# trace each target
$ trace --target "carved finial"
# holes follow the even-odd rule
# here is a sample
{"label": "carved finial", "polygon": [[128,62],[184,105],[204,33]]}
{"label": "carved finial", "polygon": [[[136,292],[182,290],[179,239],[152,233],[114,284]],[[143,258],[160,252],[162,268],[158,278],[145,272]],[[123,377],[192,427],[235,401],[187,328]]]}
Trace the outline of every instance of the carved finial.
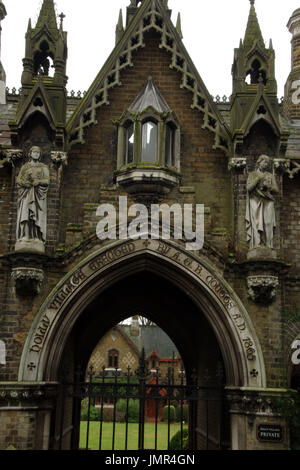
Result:
{"label": "carved finial", "polygon": [[181,39],[183,39],[182,29],[181,26],[181,16],[179,12],[178,14],[176,28],[177,31]]}
{"label": "carved finial", "polygon": [[122,37],[124,32],[123,19],[122,9],[120,9],[118,22],[116,28],[116,45]]}
{"label": "carved finial", "polygon": [[59,15],[60,21],[60,29],[63,29],[63,21],[66,16],[65,17],[64,13],[62,13]]}
{"label": "carved finial", "polygon": [[255,2],[255,0],[250,0],[251,7],[252,6],[254,6]]}

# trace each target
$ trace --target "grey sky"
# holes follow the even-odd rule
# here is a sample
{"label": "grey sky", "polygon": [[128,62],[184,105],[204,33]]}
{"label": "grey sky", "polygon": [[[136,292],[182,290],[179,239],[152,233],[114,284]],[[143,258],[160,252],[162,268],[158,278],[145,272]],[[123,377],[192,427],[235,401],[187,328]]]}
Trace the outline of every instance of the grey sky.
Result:
{"label": "grey sky", "polygon": [[[172,10],[172,20],[176,24],[177,13],[181,12],[184,43],[211,95],[231,95],[231,69],[234,48],[238,47],[240,38],[244,36],[250,5],[249,0],[169,0],[169,6]],[[83,91],[88,88],[113,49],[115,38],[115,30],[120,8],[122,8],[124,20],[126,16],[126,7],[130,4],[129,0],[86,0],[82,2],[78,0],[56,0],[57,13],[65,12],[64,28],[68,33],[68,45],[69,53],[67,73],[69,77],[68,90]],[[8,14],[2,23],[2,48],[1,57],[7,76],[7,87],[20,87],[20,82],[25,46],[25,35],[29,17],[35,25],[42,0],[3,0]],[[287,22],[295,9],[300,7],[300,0],[289,0],[285,2],[265,0],[256,0],[255,5],[263,36],[268,46],[271,37],[276,54],[276,72],[279,98],[283,95],[285,82],[290,70],[290,44],[291,36],[286,27]]]}

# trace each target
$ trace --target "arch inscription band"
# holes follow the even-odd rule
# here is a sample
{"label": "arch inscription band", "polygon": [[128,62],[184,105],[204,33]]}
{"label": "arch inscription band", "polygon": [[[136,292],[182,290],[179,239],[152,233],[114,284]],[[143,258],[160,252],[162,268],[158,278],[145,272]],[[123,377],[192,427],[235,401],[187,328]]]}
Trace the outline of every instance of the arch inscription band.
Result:
{"label": "arch inscription band", "polygon": [[47,300],[40,312],[39,319],[32,330],[25,346],[20,374],[23,374],[20,380],[42,380],[42,357],[47,347],[47,342],[51,334],[51,329],[62,313],[67,307],[69,300],[79,293],[96,276],[109,267],[125,259],[142,253],[146,251],[156,256],[166,259],[171,263],[189,274],[200,283],[222,308],[226,312],[227,320],[231,325],[237,337],[243,354],[248,365],[248,385],[257,386],[261,385],[263,373],[259,372],[261,368],[255,339],[253,337],[248,326],[248,321],[231,292],[218,278],[216,274],[212,273],[203,261],[191,255],[177,245],[155,240],[138,240],[124,242],[115,246],[111,246],[97,254],[94,254],[83,262],[69,274]]}

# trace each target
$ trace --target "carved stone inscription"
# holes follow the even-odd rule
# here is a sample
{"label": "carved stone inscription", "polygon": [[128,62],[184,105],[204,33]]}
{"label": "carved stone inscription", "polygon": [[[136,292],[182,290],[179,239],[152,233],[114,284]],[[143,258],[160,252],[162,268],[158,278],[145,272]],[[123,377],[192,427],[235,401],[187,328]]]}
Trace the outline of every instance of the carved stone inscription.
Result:
{"label": "carved stone inscription", "polygon": [[[189,271],[192,275],[197,277],[205,287],[209,289],[224,307],[240,338],[241,343],[248,361],[256,361],[256,352],[254,348],[255,341],[252,338],[244,317],[230,293],[218,279],[203,265],[195,258],[188,254],[184,251],[169,244],[158,240],[147,240],[147,245],[142,239],[130,242],[125,242],[121,245],[110,248],[84,264],[79,268],[69,277],[52,298],[44,310],[44,314],[34,332],[32,338],[28,351],[26,360],[27,364],[32,363],[37,364],[42,350],[46,342],[47,335],[51,329],[52,325],[58,317],[62,308],[69,298],[75,294],[77,290],[89,281],[96,273],[100,272],[108,266],[124,257],[128,257],[135,252],[147,250],[168,258],[174,263],[179,265]],[[32,367],[32,374],[36,372]]]}

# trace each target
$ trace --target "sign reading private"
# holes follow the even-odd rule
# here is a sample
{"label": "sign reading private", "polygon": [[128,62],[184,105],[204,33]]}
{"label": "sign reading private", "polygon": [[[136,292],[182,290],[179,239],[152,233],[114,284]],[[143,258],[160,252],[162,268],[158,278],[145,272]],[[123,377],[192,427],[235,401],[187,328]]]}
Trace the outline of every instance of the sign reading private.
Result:
{"label": "sign reading private", "polygon": [[266,442],[266,441],[273,442],[281,442],[283,438],[283,430],[282,426],[278,425],[267,425],[263,424],[265,425],[259,425],[257,429],[257,434],[258,440]]}

